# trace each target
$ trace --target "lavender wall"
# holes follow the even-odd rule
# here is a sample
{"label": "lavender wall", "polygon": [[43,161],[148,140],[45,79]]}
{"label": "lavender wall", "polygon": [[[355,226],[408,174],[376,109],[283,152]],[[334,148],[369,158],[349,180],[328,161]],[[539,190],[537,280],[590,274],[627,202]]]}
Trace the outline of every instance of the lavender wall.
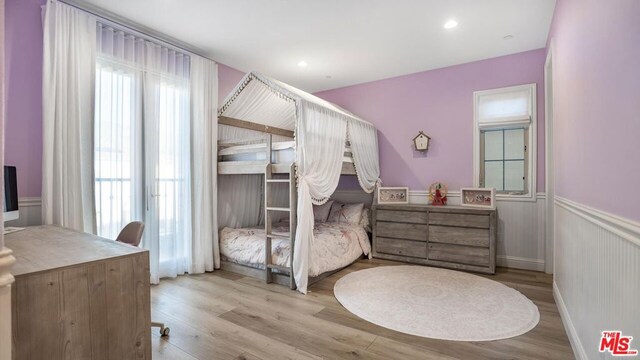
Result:
{"label": "lavender wall", "polygon": [[218,96],[219,100],[220,105],[226,97],[235,87],[238,84],[245,74],[245,73],[223,64],[218,64],[218,82],[219,92]]}
{"label": "lavender wall", "polygon": [[5,152],[4,157],[6,165],[17,165],[18,189],[20,197],[39,197],[41,193],[42,128],[42,27],[40,6],[44,4],[45,0],[6,0],[5,5],[5,61],[6,77],[5,81],[6,93]]}
{"label": "lavender wall", "polygon": [[640,131],[640,28],[640,0],[617,0],[613,2],[592,0],[561,0],[557,3],[549,39],[553,52],[554,120],[556,194],[577,202],[640,222],[640,147],[637,142]]}
{"label": "lavender wall", "polygon": [[[431,182],[444,181],[452,191],[461,187],[473,185],[473,91],[531,83],[537,83],[538,113],[538,148],[537,191],[544,191],[544,90],[543,86],[545,49],[521,53],[449,67],[317,93],[317,95],[346,108],[376,125],[379,131],[379,141],[381,177],[386,186],[407,186],[414,190],[425,190]],[[411,139],[422,129],[432,138],[430,148],[426,155],[413,151]],[[357,188],[357,181],[341,181],[341,188]]]}

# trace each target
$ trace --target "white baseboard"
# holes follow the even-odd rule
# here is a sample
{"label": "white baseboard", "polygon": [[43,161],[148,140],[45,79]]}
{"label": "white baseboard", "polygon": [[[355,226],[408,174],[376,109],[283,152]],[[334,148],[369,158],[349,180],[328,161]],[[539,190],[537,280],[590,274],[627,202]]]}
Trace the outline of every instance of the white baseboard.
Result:
{"label": "white baseboard", "polygon": [[553,293],[556,304],[559,310],[560,316],[564,326],[566,332],[570,341],[574,354],[578,360],[587,360],[588,358],[586,353],[575,328],[571,320],[568,310],[555,281],[553,283]]}
{"label": "white baseboard", "polygon": [[497,266],[513,268],[543,272],[545,263],[543,259],[534,259],[510,256],[499,255],[495,257]]}

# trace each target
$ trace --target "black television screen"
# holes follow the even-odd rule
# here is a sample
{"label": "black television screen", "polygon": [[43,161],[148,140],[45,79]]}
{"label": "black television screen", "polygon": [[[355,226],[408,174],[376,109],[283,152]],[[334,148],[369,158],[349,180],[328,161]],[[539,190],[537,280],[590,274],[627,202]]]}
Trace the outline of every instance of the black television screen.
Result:
{"label": "black television screen", "polygon": [[4,212],[17,211],[18,209],[17,179],[15,166],[4,166],[4,187],[5,191],[4,206]]}

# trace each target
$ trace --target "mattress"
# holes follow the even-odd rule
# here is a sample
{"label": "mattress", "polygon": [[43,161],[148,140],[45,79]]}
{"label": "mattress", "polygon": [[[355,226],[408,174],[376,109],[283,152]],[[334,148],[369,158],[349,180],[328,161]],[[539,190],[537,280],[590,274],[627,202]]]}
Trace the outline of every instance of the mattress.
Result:
{"label": "mattress", "polygon": [[[259,143],[255,144],[241,145],[227,147],[219,151],[218,155],[222,157],[222,161],[265,161],[266,159],[265,143]],[[290,163],[295,162],[296,155],[295,150],[295,141],[272,142],[271,163]],[[350,147],[345,147],[343,162],[353,162]]]}
{"label": "mattress", "polygon": [[[346,266],[358,259],[362,254],[369,255],[371,249],[367,233],[361,226],[341,223],[319,223],[314,228],[314,241],[311,247],[310,259],[309,276],[314,277],[326,272],[336,270]],[[220,231],[220,250],[222,259],[228,261],[256,268],[264,269],[265,255],[265,228],[250,228],[234,229],[225,227]],[[272,244],[272,262],[277,265],[289,267],[290,253],[289,240],[273,239]],[[288,222],[273,224],[272,231],[275,233],[289,233]]]}

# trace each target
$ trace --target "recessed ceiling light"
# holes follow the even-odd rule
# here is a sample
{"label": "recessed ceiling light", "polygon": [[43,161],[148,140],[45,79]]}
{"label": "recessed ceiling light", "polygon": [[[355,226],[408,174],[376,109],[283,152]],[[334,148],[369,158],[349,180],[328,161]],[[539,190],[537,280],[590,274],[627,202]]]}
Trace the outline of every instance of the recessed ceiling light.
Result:
{"label": "recessed ceiling light", "polygon": [[443,26],[446,29],[450,29],[455,28],[458,24],[457,20],[451,19],[447,21],[446,21]]}
{"label": "recessed ceiling light", "polygon": [[299,61],[297,65],[302,68],[308,67],[306,66],[308,65],[306,61],[302,60],[303,61]]}

